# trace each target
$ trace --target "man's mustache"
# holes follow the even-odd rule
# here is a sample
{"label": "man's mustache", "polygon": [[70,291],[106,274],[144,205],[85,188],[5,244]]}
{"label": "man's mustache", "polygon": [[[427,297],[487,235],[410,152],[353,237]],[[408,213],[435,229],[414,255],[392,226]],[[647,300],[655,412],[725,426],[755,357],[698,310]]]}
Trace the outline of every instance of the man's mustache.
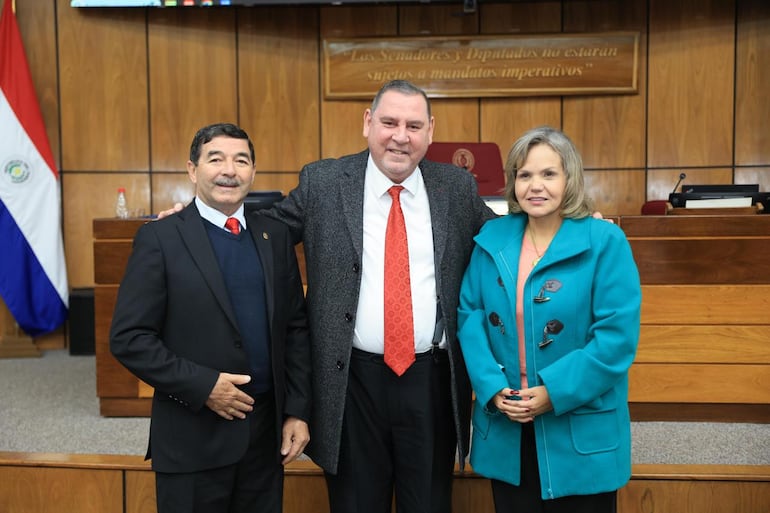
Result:
{"label": "man's mustache", "polygon": [[241,185],[240,180],[234,177],[232,178],[223,177],[216,179],[214,183],[218,186],[223,186],[230,187],[239,186]]}

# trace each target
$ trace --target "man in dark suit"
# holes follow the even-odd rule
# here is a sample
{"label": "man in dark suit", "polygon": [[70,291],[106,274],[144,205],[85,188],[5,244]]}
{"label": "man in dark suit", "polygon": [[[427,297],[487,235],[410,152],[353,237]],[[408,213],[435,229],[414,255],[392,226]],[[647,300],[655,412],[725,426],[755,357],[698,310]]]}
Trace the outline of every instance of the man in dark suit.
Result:
{"label": "man in dark suit", "polygon": [[[363,131],[369,149],[358,154],[311,163],[302,169],[297,187],[267,214],[287,224],[296,242],[303,241],[307,268],[307,294],[313,365],[312,439],[306,452],[326,472],[331,513],[390,513],[394,490],[399,513],[449,513],[451,509],[451,482],[457,450],[461,467],[468,452],[471,389],[456,335],[456,314],[461,280],[473,246],[473,238],[485,220],[495,216],[479,197],[473,175],[456,167],[423,160],[433,135],[434,122],[426,93],[407,81],[394,81],[383,86],[364,115]],[[387,317],[384,310],[386,227],[394,201],[388,191],[394,184],[404,187],[398,194],[406,225],[412,309],[409,341],[414,362],[396,372],[384,361]]]}
{"label": "man in dark suit", "polygon": [[293,243],[285,225],[255,212],[244,212],[243,203],[255,175],[254,147],[245,132],[232,124],[214,124],[200,129],[193,140],[186,169],[196,188],[196,199],[177,215],[140,227],[118,296],[110,334],[111,351],[131,372],[154,388],[148,457],[156,474],[158,512],[280,512],[282,503],[283,466],[301,454],[309,439],[308,422],[310,414],[310,351],[304,296]]}

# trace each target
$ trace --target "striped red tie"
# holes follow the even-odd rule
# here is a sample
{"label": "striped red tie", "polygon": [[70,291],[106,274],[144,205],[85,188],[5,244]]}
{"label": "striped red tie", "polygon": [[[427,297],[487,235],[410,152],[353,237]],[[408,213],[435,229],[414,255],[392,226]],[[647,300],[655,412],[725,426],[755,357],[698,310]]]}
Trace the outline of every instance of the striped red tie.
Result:
{"label": "striped red tie", "polygon": [[400,377],[415,360],[413,319],[407,236],[404,218],[400,203],[400,193],[404,186],[393,186],[388,191],[392,198],[392,204],[387,223],[385,242],[384,271],[384,362]]}

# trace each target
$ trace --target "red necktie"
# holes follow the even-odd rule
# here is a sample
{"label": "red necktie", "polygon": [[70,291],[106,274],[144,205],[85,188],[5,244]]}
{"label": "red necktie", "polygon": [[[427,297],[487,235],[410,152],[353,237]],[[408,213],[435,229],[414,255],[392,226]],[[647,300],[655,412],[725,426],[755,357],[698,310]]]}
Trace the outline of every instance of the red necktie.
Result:
{"label": "red necktie", "polygon": [[385,240],[384,273],[384,362],[400,377],[415,360],[413,320],[407,236],[404,218],[400,203],[400,193],[404,186],[393,186],[388,191],[392,198],[392,203],[387,223]]}
{"label": "red necktie", "polygon": [[226,220],[225,227],[228,230],[232,233],[236,235],[240,234],[240,224],[238,220],[235,218],[231,217]]}

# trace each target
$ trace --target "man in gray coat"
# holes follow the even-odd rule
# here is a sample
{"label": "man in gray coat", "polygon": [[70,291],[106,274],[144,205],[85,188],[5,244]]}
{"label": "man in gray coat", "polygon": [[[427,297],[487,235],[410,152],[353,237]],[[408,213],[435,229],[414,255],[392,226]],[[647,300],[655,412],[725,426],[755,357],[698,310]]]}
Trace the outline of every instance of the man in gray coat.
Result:
{"label": "man in gray coat", "polygon": [[[479,196],[472,174],[456,167],[424,160],[435,127],[427,94],[407,81],[385,83],[364,115],[363,131],[369,149],[358,154],[310,163],[301,170],[298,187],[266,214],[287,224],[295,242],[303,242],[307,266],[307,295],[312,352],[313,398],[309,444],[306,453],[326,471],[331,513],[390,513],[394,490],[400,513],[451,512],[451,481],[457,453],[461,467],[468,452],[471,388],[456,336],[456,315],[460,283],[473,246],[473,238],[485,220],[494,216]],[[387,190],[394,185],[404,186],[399,196],[408,235],[414,341],[414,362],[399,376],[383,360],[383,288],[386,221],[393,201]]]}

